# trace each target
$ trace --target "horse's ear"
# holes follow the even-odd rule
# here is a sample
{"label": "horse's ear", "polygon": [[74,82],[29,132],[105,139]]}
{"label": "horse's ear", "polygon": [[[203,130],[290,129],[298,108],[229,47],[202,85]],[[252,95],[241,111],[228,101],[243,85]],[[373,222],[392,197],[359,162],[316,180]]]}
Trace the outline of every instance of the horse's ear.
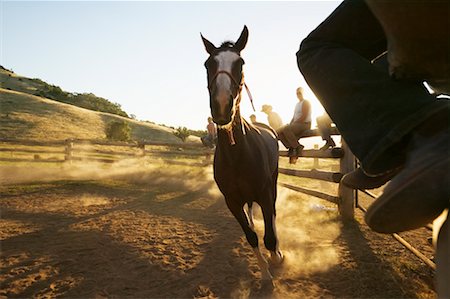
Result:
{"label": "horse's ear", "polygon": [[234,46],[234,47],[238,52],[242,51],[245,47],[248,39],[248,29],[246,25],[244,25],[244,27],[239,38],[236,42]]}
{"label": "horse's ear", "polygon": [[212,54],[217,48],[213,45],[215,44],[213,44],[205,38],[204,38],[202,34],[200,33],[202,40],[206,50],[209,54]]}

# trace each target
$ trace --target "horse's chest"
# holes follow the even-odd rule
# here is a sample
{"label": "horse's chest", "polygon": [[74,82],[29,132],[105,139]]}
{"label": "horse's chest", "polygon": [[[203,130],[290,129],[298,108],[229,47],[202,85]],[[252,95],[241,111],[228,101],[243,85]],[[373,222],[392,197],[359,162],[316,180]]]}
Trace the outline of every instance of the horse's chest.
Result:
{"label": "horse's chest", "polygon": [[271,175],[262,169],[262,168],[247,162],[234,163],[229,163],[218,161],[216,161],[214,165],[214,174],[217,185],[224,195],[229,194],[239,194],[244,196],[259,193],[264,187],[270,179]]}

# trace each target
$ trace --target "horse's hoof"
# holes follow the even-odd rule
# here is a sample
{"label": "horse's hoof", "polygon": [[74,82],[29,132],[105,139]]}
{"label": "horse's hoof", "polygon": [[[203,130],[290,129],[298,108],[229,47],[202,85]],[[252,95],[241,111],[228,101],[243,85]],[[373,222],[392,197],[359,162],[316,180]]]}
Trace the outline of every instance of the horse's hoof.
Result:
{"label": "horse's hoof", "polygon": [[274,289],[275,285],[274,286],[273,280],[272,278],[268,279],[270,278],[262,278],[261,283],[261,288],[264,289],[272,289],[270,290]]}
{"label": "horse's hoof", "polygon": [[261,280],[264,281],[272,281],[273,277],[268,267],[266,269],[262,270],[261,271]]}
{"label": "horse's hoof", "polygon": [[284,256],[282,252],[280,251],[276,251],[278,252],[271,252],[271,256],[270,261],[272,265],[278,265],[282,264],[284,260]]}

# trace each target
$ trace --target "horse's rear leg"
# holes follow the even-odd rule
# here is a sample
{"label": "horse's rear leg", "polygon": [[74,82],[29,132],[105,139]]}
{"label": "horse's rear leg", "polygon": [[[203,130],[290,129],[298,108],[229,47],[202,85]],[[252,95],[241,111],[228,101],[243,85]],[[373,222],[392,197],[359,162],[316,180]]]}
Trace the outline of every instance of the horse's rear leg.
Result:
{"label": "horse's rear leg", "polygon": [[270,258],[271,263],[275,264],[279,264],[283,262],[284,258],[283,254],[279,248],[279,244],[277,236],[276,227],[276,216],[274,206],[270,204],[267,206],[262,206],[262,210],[264,219],[265,228],[264,243],[266,248],[270,251],[271,255],[271,260]]}
{"label": "horse's rear leg", "polygon": [[237,220],[245,234],[246,238],[248,242],[251,246],[257,259],[262,275],[262,279],[268,281],[266,280],[272,281],[272,276],[269,270],[268,264],[261,252],[258,245],[258,239],[257,235],[254,230],[250,226],[245,212],[244,211],[243,207],[237,204],[230,200],[226,200],[227,205],[229,209],[234,216]]}

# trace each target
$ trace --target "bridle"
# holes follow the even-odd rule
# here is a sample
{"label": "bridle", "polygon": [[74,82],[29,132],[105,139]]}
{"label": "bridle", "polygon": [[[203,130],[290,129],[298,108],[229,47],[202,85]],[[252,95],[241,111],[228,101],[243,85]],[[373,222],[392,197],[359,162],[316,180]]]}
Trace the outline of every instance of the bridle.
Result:
{"label": "bridle", "polygon": [[[238,88],[238,92],[236,96],[238,98],[242,90],[242,86],[244,86],[246,90],[250,100],[253,110],[254,111],[256,111],[253,103],[253,99],[249,89],[247,85],[244,81],[244,77],[242,76],[241,82],[239,84],[237,81],[230,72],[223,70],[218,70],[214,75],[208,83],[208,90],[211,91],[211,87],[214,82],[217,78],[219,74],[226,74],[231,80],[234,85]],[[226,125],[224,129],[225,129],[228,135],[229,141],[231,145],[235,145],[236,143],[233,134],[232,130],[232,126]],[[232,125],[234,116],[233,117],[230,123]]]}
{"label": "bridle", "polygon": [[226,74],[231,80],[233,84],[237,87],[239,91],[238,91],[237,95],[239,95],[242,89],[242,86],[244,86],[246,90],[250,100],[253,110],[254,111],[256,112],[253,102],[253,99],[250,91],[247,85],[244,80],[243,75],[240,83],[238,83],[231,73],[227,71],[223,70],[218,70],[214,75],[208,83],[208,90],[212,91],[211,90],[211,87],[214,82],[217,78],[219,74]]}
{"label": "bridle", "polygon": [[217,71],[208,83],[208,89],[211,90],[211,86],[217,78],[219,74],[224,74],[228,75],[228,76],[235,85],[237,87],[240,89],[241,89],[244,82],[243,78],[242,77],[241,83],[238,83],[235,78],[234,78],[230,72],[224,70],[221,70]]}

